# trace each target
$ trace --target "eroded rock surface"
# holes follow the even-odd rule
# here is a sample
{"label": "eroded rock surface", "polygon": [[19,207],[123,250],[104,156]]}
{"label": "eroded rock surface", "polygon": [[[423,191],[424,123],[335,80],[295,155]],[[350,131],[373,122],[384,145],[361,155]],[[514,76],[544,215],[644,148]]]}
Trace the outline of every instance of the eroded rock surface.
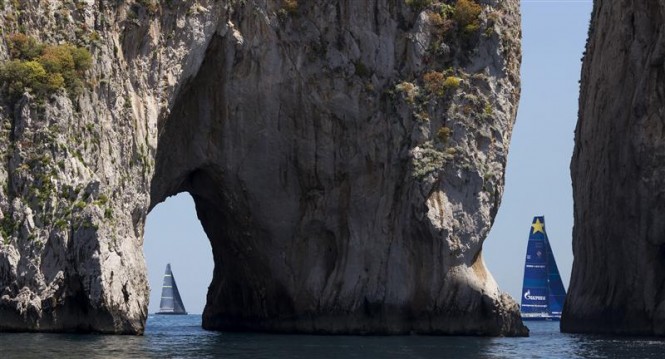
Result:
{"label": "eroded rock surface", "polygon": [[[0,171],[6,186],[0,196],[0,209],[13,227],[3,233],[0,255],[0,330],[75,330],[126,333],[143,332],[148,298],[142,247],[143,226],[148,210],[171,195],[187,190],[195,200],[197,212],[214,250],[215,268],[203,318],[205,329],[327,333],[400,333],[525,335],[516,303],[500,291],[484,265],[481,250],[501,199],[506,158],[519,95],[520,35],[518,1],[483,1],[477,17],[454,17],[455,2],[390,1],[245,1],[104,2],[80,1],[73,3],[26,1],[19,13],[8,3],[1,19],[9,31],[20,30],[8,17],[13,13],[27,33],[49,43],[65,40],[91,47],[94,62],[84,94],[73,97],[60,92],[41,104],[27,96],[0,115],[4,126],[2,150],[9,162]],[[50,181],[48,194],[40,190],[41,179]]]}
{"label": "eroded rock surface", "polygon": [[665,142],[663,127],[665,96],[665,3],[653,1],[596,1],[582,74],[579,121],[576,130],[575,149],[571,165],[575,206],[575,221],[573,235],[574,264],[561,324],[562,331],[640,335],[665,335],[665,203],[663,199],[665,192]]}

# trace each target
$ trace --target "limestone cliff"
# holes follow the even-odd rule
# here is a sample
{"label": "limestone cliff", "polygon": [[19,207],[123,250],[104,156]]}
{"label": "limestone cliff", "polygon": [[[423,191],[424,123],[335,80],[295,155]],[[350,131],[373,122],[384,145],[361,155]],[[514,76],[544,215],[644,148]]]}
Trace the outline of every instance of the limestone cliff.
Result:
{"label": "limestone cliff", "polygon": [[519,95],[520,35],[518,1],[428,1],[424,0],[310,1],[92,1],[54,2],[34,0],[4,5],[0,20],[6,33],[24,32],[44,43],[68,42],[91,49],[93,61],[80,94],[60,90],[40,100],[29,92],[3,109],[1,147],[6,160],[0,171],[4,186],[0,198],[4,230],[0,253],[0,330],[74,330],[140,334],[145,323],[148,296],[142,248],[143,226],[148,210],[169,196],[186,190],[193,195],[200,220],[211,242],[216,265],[203,319],[206,329],[333,333],[402,333],[526,335],[515,302],[500,291],[484,265],[480,251],[501,199],[506,158]]}
{"label": "limestone cliff", "polygon": [[573,239],[574,261],[570,287],[561,324],[562,331],[640,335],[665,335],[665,206],[662,197],[665,193],[665,142],[663,127],[665,96],[665,3],[654,1],[606,1],[595,1],[590,34],[583,64],[579,119],[576,131],[575,149],[571,165],[575,206]]}

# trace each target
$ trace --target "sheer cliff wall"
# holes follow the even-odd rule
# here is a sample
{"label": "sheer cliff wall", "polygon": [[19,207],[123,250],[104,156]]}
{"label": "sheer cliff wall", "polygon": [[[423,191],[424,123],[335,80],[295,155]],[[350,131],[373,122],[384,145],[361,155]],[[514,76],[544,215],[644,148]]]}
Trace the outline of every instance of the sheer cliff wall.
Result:
{"label": "sheer cliff wall", "polygon": [[573,241],[574,261],[570,286],[561,323],[562,330],[568,332],[606,333],[638,335],[665,335],[665,201],[665,143],[664,139],[665,65],[665,4],[655,1],[600,1],[595,2],[582,76],[579,119],[575,137],[575,148],[571,166],[574,200],[574,222]]}
{"label": "sheer cliff wall", "polygon": [[184,191],[192,194],[201,223],[211,242],[215,267],[203,319],[205,329],[327,333],[404,333],[526,335],[515,301],[500,291],[482,262],[482,245],[500,203],[509,141],[519,99],[520,21],[517,1],[415,1],[379,0],[357,1],[244,1],[132,1],[21,2],[20,10],[7,3],[0,18],[6,33],[24,32],[46,44],[68,42],[91,49],[93,61],[80,94],[60,90],[41,99],[28,92],[3,108],[1,149],[6,161],[0,172],[4,185],[0,198],[4,229],[0,252],[0,330],[62,331],[69,330],[141,334],[147,313],[148,288],[142,251],[143,224],[150,209],[169,196]]}

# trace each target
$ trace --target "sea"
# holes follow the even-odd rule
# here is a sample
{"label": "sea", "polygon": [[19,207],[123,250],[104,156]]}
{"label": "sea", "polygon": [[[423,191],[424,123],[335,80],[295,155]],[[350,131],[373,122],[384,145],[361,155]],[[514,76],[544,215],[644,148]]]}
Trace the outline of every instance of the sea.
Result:
{"label": "sea", "polygon": [[145,335],[141,336],[5,333],[0,333],[0,358],[177,358],[360,358],[364,359],[379,358],[665,358],[665,339],[613,337],[592,335],[574,335],[560,333],[558,322],[527,322],[531,332],[528,338],[505,338],[409,335],[405,336],[338,336],[211,332],[201,329],[201,315],[171,316],[152,316],[148,318]]}

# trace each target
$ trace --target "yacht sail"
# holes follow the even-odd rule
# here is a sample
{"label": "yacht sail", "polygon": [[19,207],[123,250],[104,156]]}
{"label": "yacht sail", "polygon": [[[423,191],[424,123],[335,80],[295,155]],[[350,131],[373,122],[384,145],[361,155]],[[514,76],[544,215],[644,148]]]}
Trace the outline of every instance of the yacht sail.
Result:
{"label": "yacht sail", "polygon": [[163,281],[162,294],[160,304],[160,310],[155,314],[181,314],[186,315],[187,313],[185,309],[177,287],[177,285],[171,269],[170,262],[166,267]]}
{"label": "yacht sail", "polygon": [[560,320],[566,294],[546,232],[544,216],[536,216],[533,220],[530,231],[526,254],[521,303],[521,314],[523,320]]}

